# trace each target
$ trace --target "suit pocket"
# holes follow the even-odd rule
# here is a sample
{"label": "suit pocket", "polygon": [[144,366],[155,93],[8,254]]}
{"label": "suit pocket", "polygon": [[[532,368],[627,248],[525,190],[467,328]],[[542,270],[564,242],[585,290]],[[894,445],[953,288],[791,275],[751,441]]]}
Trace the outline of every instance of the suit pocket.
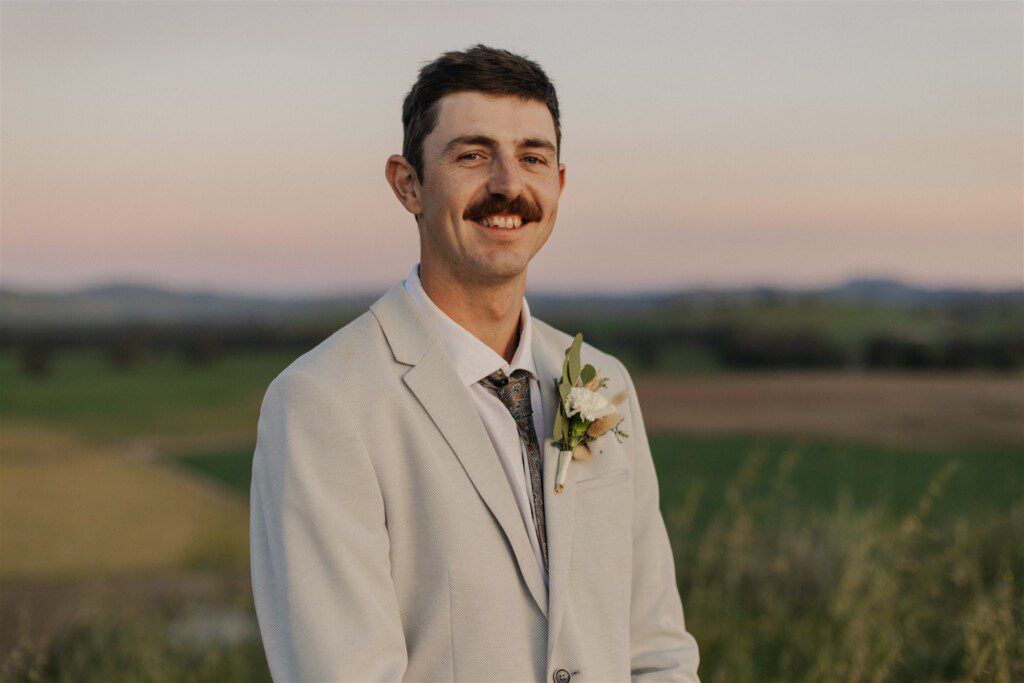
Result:
{"label": "suit pocket", "polygon": [[601,487],[629,481],[630,477],[630,470],[626,469],[619,469],[607,473],[574,482],[578,491]]}

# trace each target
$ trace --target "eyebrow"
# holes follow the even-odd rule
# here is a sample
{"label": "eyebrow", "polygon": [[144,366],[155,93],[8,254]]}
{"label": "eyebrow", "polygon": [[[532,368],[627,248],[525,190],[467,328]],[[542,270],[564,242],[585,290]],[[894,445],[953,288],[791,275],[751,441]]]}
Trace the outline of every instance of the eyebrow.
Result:
{"label": "eyebrow", "polygon": [[[449,141],[443,148],[443,155],[446,155],[457,147],[464,145],[480,145],[493,149],[498,146],[497,141],[485,135],[477,134],[469,134],[456,137]],[[555,146],[549,141],[543,138],[525,138],[514,141],[516,148],[527,148],[544,149],[554,154],[556,150]]]}

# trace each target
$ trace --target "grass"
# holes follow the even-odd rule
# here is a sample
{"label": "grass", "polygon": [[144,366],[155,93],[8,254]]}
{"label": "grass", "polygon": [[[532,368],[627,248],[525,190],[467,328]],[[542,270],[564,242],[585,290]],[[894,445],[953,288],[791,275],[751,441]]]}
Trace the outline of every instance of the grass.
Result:
{"label": "grass", "polygon": [[1009,683],[1024,676],[1024,506],[954,517],[938,515],[960,465],[951,461],[936,473],[909,511],[895,518],[875,505],[861,511],[846,506],[832,511],[801,510],[792,481],[793,466],[801,456],[796,450],[769,468],[763,451],[753,452],[727,487],[726,503],[701,531],[695,531],[694,507],[685,503],[665,510],[688,626],[702,648],[701,681],[994,681]]}
{"label": "grass", "polygon": [[[887,446],[823,437],[762,437],[651,432],[650,438],[688,626],[701,645],[701,681],[1024,681],[1024,451],[948,445],[931,449]],[[158,356],[127,372],[114,372],[99,354],[60,354],[52,375],[38,380],[23,376],[11,358],[1,358],[0,510],[3,526],[2,578],[125,570],[126,587],[134,571],[157,567],[182,574],[198,566],[244,571],[247,546],[245,507],[260,399],[268,383],[296,354],[229,354],[207,369],[196,369],[171,356]],[[172,637],[185,603],[146,598],[135,617],[97,619],[47,638],[24,637],[0,656],[0,679],[8,681],[264,681],[269,679],[259,640],[214,643],[195,650]],[[170,462],[127,458],[123,444],[141,440],[159,449]],[[708,358],[680,353],[679,366],[708,368]],[[227,599],[233,608],[252,615],[251,595]]]}
{"label": "grass", "polygon": [[215,452],[201,452],[175,456],[175,460],[181,465],[201,475],[209,478],[241,494],[247,495],[250,489],[254,448],[246,448]]}
{"label": "grass", "polygon": [[[960,469],[939,505],[939,514],[950,516],[1002,512],[1024,501],[1024,453],[1011,450],[952,449],[934,452],[859,442],[785,437],[761,437],[656,433],[649,435],[658,471],[662,505],[666,510],[686,500],[695,506],[697,528],[703,528],[711,517],[727,507],[727,492],[751,453],[760,453],[766,469],[779,468],[786,459],[797,453],[789,474],[795,503],[802,512],[828,512],[847,506],[860,511],[871,509],[891,517],[911,511],[935,475],[952,462],[959,462]],[[176,456],[176,462],[245,496],[249,491],[253,451],[252,447],[219,451],[207,451]]]}
{"label": "grass", "polygon": [[[680,435],[651,434],[664,514],[676,560],[676,571],[688,623],[702,649],[702,681],[901,681],[908,680],[1017,681],[1024,675],[1024,454],[1012,451],[974,450],[924,451],[828,440]],[[252,450],[184,456],[181,463],[242,492],[248,485]]]}
{"label": "grass", "polygon": [[236,352],[226,355],[210,366],[203,368],[190,365],[170,353],[158,354],[132,369],[116,371],[100,353],[89,350],[75,350],[58,354],[51,375],[31,378],[20,371],[16,359],[7,354],[0,358],[0,379],[4,388],[0,405],[0,419],[26,421],[73,430],[85,436],[110,441],[142,436],[172,436],[184,433],[233,433],[253,436],[263,393],[273,377],[291,362],[297,354],[262,352],[256,353]]}
{"label": "grass", "polygon": [[[961,483],[973,465],[960,457],[865,450],[858,456],[848,446],[734,439],[659,436],[653,439],[666,521],[688,625],[701,647],[701,680],[707,683],[731,681],[992,681],[1007,683],[1024,678],[1024,504],[1017,498],[966,500],[980,489]],[[102,623],[53,643],[21,646],[3,665],[19,673],[4,680],[153,680],[236,681],[267,680],[257,642],[218,646],[201,653],[183,653],[167,636],[167,623],[145,619],[112,625]],[[186,464],[242,491],[248,451],[188,457]],[[842,494],[842,476],[823,483],[838,496],[814,489],[814,459],[848,458],[865,470],[849,495]],[[919,463],[900,469],[903,495],[871,497],[869,470],[884,459],[919,458]],[[995,470],[986,479],[992,485],[1010,470]],[[852,470],[829,466],[822,470],[839,474]],[[702,513],[702,498],[716,501]],[[712,462],[716,466],[703,473],[700,465]],[[974,477],[983,477],[984,462]]]}
{"label": "grass", "polygon": [[139,615],[127,620],[101,619],[63,634],[55,640],[23,641],[0,658],[0,679],[11,683],[45,681],[56,683],[78,683],[84,681],[111,683],[123,682],[174,683],[185,681],[192,683],[269,683],[271,679],[261,643],[256,639],[199,649],[175,638],[172,613],[164,611]]}
{"label": "grass", "polygon": [[930,481],[952,462],[959,462],[960,469],[938,505],[940,513],[948,516],[1003,512],[1024,501],[1024,452],[1011,450],[975,449],[920,450],[849,441],[804,438],[674,434],[658,433],[649,435],[659,474],[661,498],[664,509],[695,496],[698,523],[727,508],[729,488],[754,452],[764,459],[763,468],[770,471],[789,463],[788,484],[793,490],[793,503],[801,512],[831,512],[845,506],[862,511],[870,509],[890,517],[910,511],[925,492]]}

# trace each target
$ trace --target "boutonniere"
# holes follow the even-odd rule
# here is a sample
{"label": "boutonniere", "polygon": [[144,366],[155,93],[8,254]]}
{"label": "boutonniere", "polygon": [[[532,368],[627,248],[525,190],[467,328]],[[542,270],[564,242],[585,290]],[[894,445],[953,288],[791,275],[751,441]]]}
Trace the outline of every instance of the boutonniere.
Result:
{"label": "boutonniere", "polygon": [[564,488],[569,464],[573,459],[585,461],[592,457],[589,442],[611,431],[619,438],[629,436],[617,426],[623,418],[617,408],[626,398],[625,390],[620,391],[610,400],[597,391],[607,386],[608,380],[590,364],[581,367],[580,352],[583,334],[579,332],[566,352],[561,377],[554,379],[560,399],[553,429],[553,438],[560,448],[554,493],[560,493]]}

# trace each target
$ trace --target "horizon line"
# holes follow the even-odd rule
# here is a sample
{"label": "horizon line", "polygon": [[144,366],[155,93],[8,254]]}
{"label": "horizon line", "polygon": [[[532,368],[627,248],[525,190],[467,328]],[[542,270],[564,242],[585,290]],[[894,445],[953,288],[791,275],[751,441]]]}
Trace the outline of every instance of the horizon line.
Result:
{"label": "horizon line", "polygon": [[[717,283],[705,280],[679,284],[629,289],[618,288],[600,289],[593,288],[575,289],[560,287],[527,287],[529,296],[644,296],[672,294],[680,292],[709,291],[767,290],[809,293],[839,287],[855,282],[884,282],[933,292],[954,290],[989,293],[1024,293],[1024,281],[994,285],[953,281],[937,285],[923,283],[913,278],[889,274],[864,274],[836,277],[827,283],[799,284],[764,281]],[[119,287],[159,290],[178,295],[212,295],[241,298],[267,298],[276,299],[358,297],[382,293],[405,278],[374,284],[367,283],[345,288],[297,289],[277,288],[273,290],[212,285],[182,285],[150,278],[133,278],[115,277],[82,281],[78,284],[50,286],[16,282],[0,276],[0,293],[28,295],[59,295],[78,294],[92,290]]]}

